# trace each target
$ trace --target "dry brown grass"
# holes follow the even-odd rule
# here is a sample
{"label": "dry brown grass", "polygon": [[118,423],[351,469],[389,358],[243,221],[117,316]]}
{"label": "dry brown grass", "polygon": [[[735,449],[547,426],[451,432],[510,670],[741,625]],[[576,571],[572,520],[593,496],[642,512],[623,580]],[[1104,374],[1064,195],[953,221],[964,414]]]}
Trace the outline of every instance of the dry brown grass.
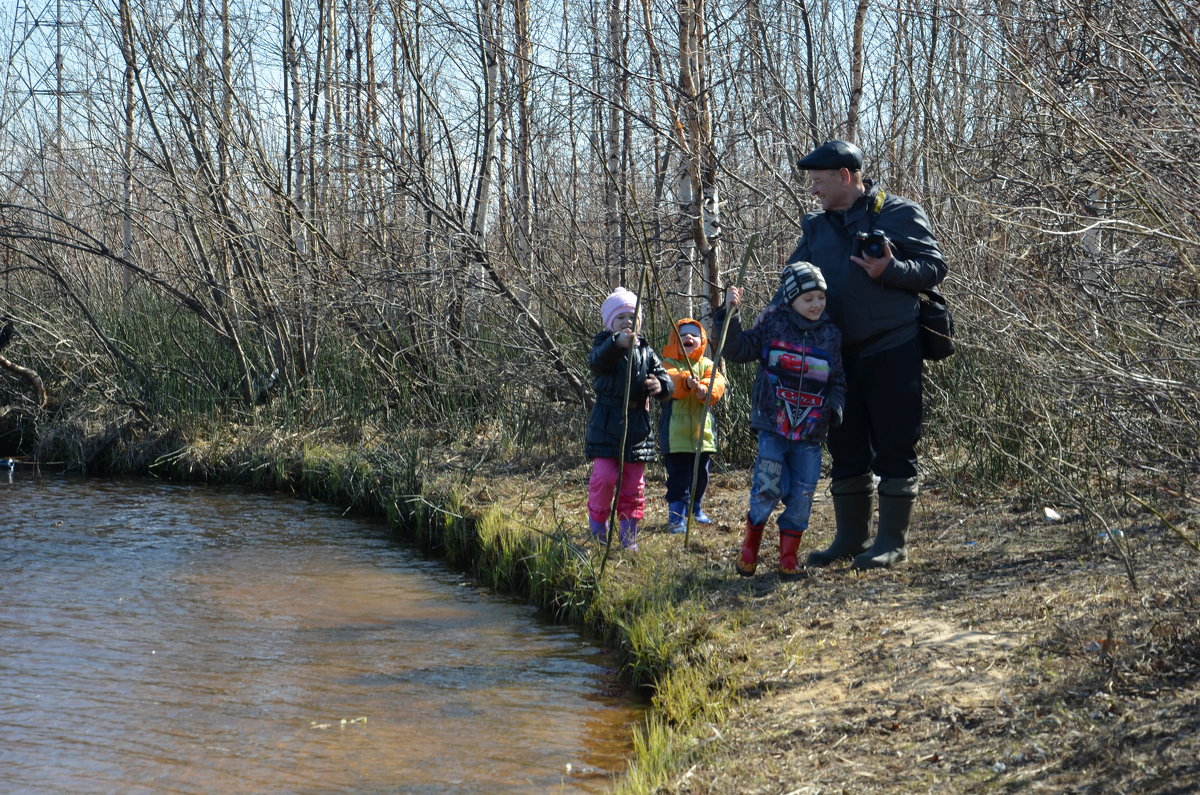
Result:
{"label": "dry brown grass", "polygon": [[[741,698],[731,719],[696,741],[695,752],[662,790],[675,793],[984,792],[1014,791],[1179,793],[1196,791],[1200,777],[1200,567],[1199,557],[1153,520],[1125,522],[1123,539],[1140,587],[1133,588],[1114,542],[1097,536],[1078,516],[1051,522],[1039,506],[955,504],[933,487],[922,496],[908,564],[896,570],[857,574],[842,566],[814,572],[808,580],[785,584],[775,574],[774,536],[769,529],[758,577],[744,580],[732,572],[746,498],[747,472],[715,475],[706,507],[719,524],[697,530],[686,552],[681,537],[665,534],[660,480],[652,471],[642,553],[647,569],[700,571],[707,621],[723,629],[705,633],[709,651],[724,658]],[[580,468],[550,478],[507,475],[478,493],[541,522],[553,517],[582,529],[585,470]],[[816,504],[807,549],[826,543],[832,519],[827,496]],[[622,556],[618,576],[628,576],[629,558]],[[1194,535],[1199,524],[1195,515],[1183,519]]]}

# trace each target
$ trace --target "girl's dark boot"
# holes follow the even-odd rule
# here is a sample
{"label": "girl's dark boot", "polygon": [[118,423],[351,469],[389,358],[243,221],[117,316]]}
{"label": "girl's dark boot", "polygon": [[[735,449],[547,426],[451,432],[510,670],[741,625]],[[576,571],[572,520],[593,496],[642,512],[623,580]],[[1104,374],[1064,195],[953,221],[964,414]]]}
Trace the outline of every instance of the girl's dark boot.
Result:
{"label": "girl's dark boot", "polygon": [[866,551],[873,508],[874,478],[870,472],[859,476],[834,480],[830,486],[835,516],[836,530],[834,540],[827,549],[808,553],[807,566],[825,567],[841,559],[854,557]]}
{"label": "girl's dark boot", "polygon": [[756,571],[760,547],[765,523],[758,525],[753,525],[747,515],[745,534],[742,547],[735,565],[738,573],[742,576],[752,576]]}
{"label": "girl's dark boot", "polygon": [[919,487],[917,477],[883,479],[879,485],[879,525],[876,539],[869,549],[854,558],[853,569],[887,568],[907,561],[906,540],[910,525],[912,513]]}
{"label": "girl's dark boot", "polygon": [[639,520],[635,518],[626,518],[619,521],[619,525],[620,541],[623,548],[630,551],[638,551],[637,536],[639,524]]}
{"label": "girl's dark boot", "polygon": [[670,533],[677,534],[686,533],[687,529],[686,521],[687,503],[681,500],[668,503],[668,529]]}
{"label": "girl's dark boot", "polygon": [[803,537],[803,531],[799,532],[780,528],[780,543],[779,576],[785,580],[793,580],[802,578],[807,576],[807,572],[798,562],[797,553]]}
{"label": "girl's dark boot", "polygon": [[607,538],[607,523],[597,521],[593,519],[589,519],[589,527],[592,538],[600,543],[604,543]]}

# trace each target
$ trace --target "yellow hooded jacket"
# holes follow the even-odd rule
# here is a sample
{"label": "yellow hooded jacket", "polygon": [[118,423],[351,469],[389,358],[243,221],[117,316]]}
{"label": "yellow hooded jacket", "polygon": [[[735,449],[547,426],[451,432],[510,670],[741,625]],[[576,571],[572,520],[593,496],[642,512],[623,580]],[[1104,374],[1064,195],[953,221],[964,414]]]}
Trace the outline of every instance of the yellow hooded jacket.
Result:
{"label": "yellow hooded jacket", "polygon": [[[707,335],[702,323],[692,318],[681,318],[671,331],[669,340],[662,350],[663,364],[673,383],[673,399],[665,405],[660,426],[660,438],[663,453],[695,453],[701,440],[700,421],[705,401],[698,398],[695,391],[685,385],[689,376],[694,376],[708,387],[711,382],[712,404],[720,400],[726,390],[726,378],[718,371],[714,374],[713,361],[704,356],[707,346]],[[700,328],[701,342],[690,356],[684,353],[678,330],[685,324],[694,324]],[[705,419],[701,452],[716,452],[713,429],[713,420],[711,410]]]}

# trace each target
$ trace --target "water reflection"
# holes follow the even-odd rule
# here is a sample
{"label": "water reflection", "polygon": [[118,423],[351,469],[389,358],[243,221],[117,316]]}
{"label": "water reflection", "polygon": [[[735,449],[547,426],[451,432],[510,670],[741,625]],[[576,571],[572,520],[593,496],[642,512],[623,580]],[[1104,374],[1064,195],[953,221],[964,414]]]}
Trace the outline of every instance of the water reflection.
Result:
{"label": "water reflection", "polygon": [[[19,468],[14,482],[0,487],[0,792],[496,792],[601,791],[630,752],[629,724],[641,717],[614,679],[603,651],[586,646],[573,631],[540,623],[531,608],[491,596],[391,542],[382,527],[343,518],[326,506],[239,491],[139,482],[31,480]],[[567,765],[596,775],[564,775]]]}

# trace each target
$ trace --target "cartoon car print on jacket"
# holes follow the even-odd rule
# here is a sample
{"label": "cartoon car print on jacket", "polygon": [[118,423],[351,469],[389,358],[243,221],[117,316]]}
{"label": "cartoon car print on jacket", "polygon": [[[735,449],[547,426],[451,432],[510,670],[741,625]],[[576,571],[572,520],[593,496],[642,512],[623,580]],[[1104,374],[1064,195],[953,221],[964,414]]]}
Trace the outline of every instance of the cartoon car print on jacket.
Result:
{"label": "cartoon car print on jacket", "polygon": [[821,419],[830,372],[829,354],[821,349],[775,340],[768,343],[765,359],[769,384],[775,395],[777,406],[775,417],[777,433],[791,440],[805,438]]}

